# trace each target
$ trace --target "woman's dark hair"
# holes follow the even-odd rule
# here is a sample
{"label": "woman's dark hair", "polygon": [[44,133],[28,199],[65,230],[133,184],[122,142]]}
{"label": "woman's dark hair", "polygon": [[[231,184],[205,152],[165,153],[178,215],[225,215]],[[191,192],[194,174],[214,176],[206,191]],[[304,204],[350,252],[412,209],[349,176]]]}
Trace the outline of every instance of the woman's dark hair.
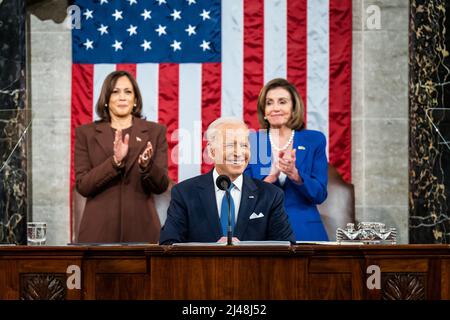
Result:
{"label": "woman's dark hair", "polygon": [[99,98],[98,98],[96,106],[96,112],[99,118],[103,121],[111,122],[109,111],[105,105],[109,104],[110,97],[113,91],[117,81],[120,77],[126,76],[130,81],[133,87],[135,97],[135,101],[136,107],[133,108],[132,115],[139,118],[142,118],[142,99],[140,91],[137,83],[133,76],[126,71],[121,70],[110,73],[106,78],[103,83]]}
{"label": "woman's dark hair", "polygon": [[258,120],[262,129],[268,129],[270,126],[269,122],[265,119],[266,97],[268,92],[272,89],[278,88],[282,88],[286,90],[290,93],[293,108],[292,112],[292,116],[286,125],[291,129],[296,130],[301,130],[304,126],[304,105],[301,96],[294,85],[285,79],[281,78],[275,78],[267,83],[261,90],[258,99],[257,111],[258,115]]}

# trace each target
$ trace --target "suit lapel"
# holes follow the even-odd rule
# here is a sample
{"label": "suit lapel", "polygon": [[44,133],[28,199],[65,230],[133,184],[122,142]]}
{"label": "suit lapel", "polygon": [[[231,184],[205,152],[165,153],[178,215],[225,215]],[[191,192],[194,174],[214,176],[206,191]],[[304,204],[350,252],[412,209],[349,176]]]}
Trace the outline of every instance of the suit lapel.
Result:
{"label": "suit lapel", "polygon": [[96,140],[107,156],[112,156],[114,152],[113,150],[113,146],[114,136],[109,122],[98,122],[100,123],[96,123],[95,128],[97,132],[98,133],[94,136]]}
{"label": "suit lapel", "polygon": [[295,131],[293,147],[296,151],[295,150],[296,156],[296,166],[299,170],[301,164],[305,158],[308,151],[308,149],[307,151],[308,145],[303,141],[301,131]]}
{"label": "suit lapel", "polygon": [[[133,126],[130,133],[129,148],[126,163],[125,174],[127,174],[131,168],[135,163],[135,161],[137,165],[137,160],[138,156],[142,153],[146,146],[146,143],[151,139],[148,135],[148,128],[145,124],[145,120],[140,119],[135,117],[133,120],[134,121]],[[154,149],[156,147],[153,145]]]}
{"label": "suit lapel", "polygon": [[245,232],[248,224],[250,215],[252,214],[258,200],[257,187],[250,177],[243,175],[243,185],[242,189],[241,200],[238,215],[238,219],[235,228],[234,232],[234,236],[240,239]]}
{"label": "suit lapel", "polygon": [[254,162],[258,164],[258,173],[257,173],[260,177],[262,179],[267,176],[270,172],[271,167],[272,163],[272,154],[271,145],[269,137],[267,130],[259,130],[258,145],[259,146],[257,150],[260,148],[266,148],[266,150],[261,150],[260,152],[256,151],[255,154],[257,161]]}
{"label": "suit lapel", "polygon": [[222,232],[216,200],[215,187],[213,179],[212,169],[209,173],[202,176],[200,182],[197,186],[198,190],[199,188],[198,196],[200,200],[205,211],[205,213],[212,230],[214,231],[217,236],[222,234]]}

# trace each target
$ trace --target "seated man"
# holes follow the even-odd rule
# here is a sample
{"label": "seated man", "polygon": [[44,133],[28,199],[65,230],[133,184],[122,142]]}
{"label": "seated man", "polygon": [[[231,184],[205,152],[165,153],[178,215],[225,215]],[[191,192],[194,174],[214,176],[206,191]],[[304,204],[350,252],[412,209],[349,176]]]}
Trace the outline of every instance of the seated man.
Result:
{"label": "seated man", "polygon": [[271,184],[242,175],[250,158],[250,151],[248,137],[249,131],[245,123],[238,119],[230,118],[222,118],[214,121],[209,127],[206,134],[208,142],[208,151],[214,162],[215,168],[208,173],[181,182],[173,187],[171,195],[171,200],[167,213],[167,219],[160,235],[160,244],[168,244],[184,242],[226,242],[228,219],[228,203],[224,191],[219,189],[216,185],[216,181],[219,175],[226,175],[231,179],[230,193],[231,223],[234,240],[249,241],[275,240],[295,242],[295,238],[284,209],[284,198],[282,190]]}

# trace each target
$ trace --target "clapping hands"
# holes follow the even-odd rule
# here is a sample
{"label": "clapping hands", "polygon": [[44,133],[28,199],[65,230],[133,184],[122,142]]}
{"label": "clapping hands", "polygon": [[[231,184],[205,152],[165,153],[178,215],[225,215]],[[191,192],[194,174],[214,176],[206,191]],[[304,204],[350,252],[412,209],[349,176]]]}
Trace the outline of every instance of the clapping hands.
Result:
{"label": "clapping hands", "polygon": [[149,142],[148,140],[146,149],[143,151],[139,157],[138,162],[141,168],[144,169],[147,167],[153,154],[153,150],[152,145],[150,141]]}
{"label": "clapping hands", "polygon": [[[122,134],[122,129],[117,129],[115,133],[115,137],[113,145],[114,155],[114,160],[116,164],[120,166],[123,160],[127,155],[129,150],[129,141],[130,137],[127,133],[123,139]],[[144,169],[147,167],[153,154],[153,150],[152,145],[149,140],[145,149],[139,156],[138,162],[141,168]]]}
{"label": "clapping hands", "polygon": [[295,149],[291,149],[290,151],[280,151],[279,153],[278,160],[276,165],[278,170],[284,173],[290,178],[294,175],[297,170],[295,166],[296,160],[296,158]]}
{"label": "clapping hands", "polygon": [[114,157],[116,164],[120,165],[121,163],[128,153],[129,147],[129,134],[126,134],[124,139],[122,139],[122,131],[121,129],[117,129],[115,133],[115,138],[113,143]]}
{"label": "clapping hands", "polygon": [[283,172],[290,179],[298,183],[302,181],[299,175],[298,171],[296,167],[296,149],[292,149],[289,151],[280,151],[277,157],[274,157],[269,175],[266,177],[265,181],[271,183],[275,182],[278,178],[281,172]]}

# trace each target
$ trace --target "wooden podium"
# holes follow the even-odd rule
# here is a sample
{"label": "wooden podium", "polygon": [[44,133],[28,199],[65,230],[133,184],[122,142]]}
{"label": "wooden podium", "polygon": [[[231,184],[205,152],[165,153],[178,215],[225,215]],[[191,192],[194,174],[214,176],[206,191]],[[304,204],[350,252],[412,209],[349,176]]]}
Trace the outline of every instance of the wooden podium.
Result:
{"label": "wooden podium", "polygon": [[[300,245],[287,247],[259,246],[185,246],[149,246],[66,246],[60,247],[0,246],[0,299],[149,299],[230,300],[239,299],[252,300],[343,299],[450,299],[450,246],[446,245]],[[68,289],[67,278],[80,275],[81,289]],[[373,268],[380,270],[379,288],[368,288],[367,282],[373,283]],[[78,273],[71,271],[74,266],[80,268]]]}

